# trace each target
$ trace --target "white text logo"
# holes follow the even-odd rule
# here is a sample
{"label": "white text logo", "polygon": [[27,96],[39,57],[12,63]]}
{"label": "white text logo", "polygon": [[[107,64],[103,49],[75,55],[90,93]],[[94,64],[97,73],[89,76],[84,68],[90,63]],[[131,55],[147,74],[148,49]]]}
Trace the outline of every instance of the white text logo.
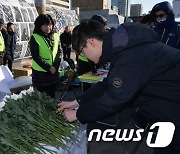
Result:
{"label": "white text logo", "polygon": [[[175,125],[173,123],[169,122],[156,122],[158,123],[154,123],[150,128],[148,133],[146,142],[149,147],[167,147],[172,141],[175,129]],[[101,141],[99,140],[108,141],[113,141],[114,139],[117,141],[141,141],[142,137],[142,133],[144,132],[144,129],[139,129],[137,130],[133,129],[127,130],[129,129],[116,129],[118,130],[111,129],[107,129],[103,132],[99,129],[93,129],[90,133],[88,139],[88,141],[92,141],[94,134],[96,134],[96,141]]]}

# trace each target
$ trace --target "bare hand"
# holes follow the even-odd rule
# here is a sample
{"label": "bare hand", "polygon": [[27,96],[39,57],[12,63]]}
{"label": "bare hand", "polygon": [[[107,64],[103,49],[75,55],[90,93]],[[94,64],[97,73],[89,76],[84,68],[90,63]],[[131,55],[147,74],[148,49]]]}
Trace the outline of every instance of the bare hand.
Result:
{"label": "bare hand", "polygon": [[54,74],[56,72],[56,68],[53,66],[51,66],[50,70],[51,74]]}
{"label": "bare hand", "polygon": [[77,120],[76,113],[77,111],[76,110],[66,109],[65,109],[62,115],[64,116],[65,120],[69,121],[70,122],[76,121]]}
{"label": "bare hand", "polygon": [[73,101],[63,101],[57,105],[59,106],[58,111],[62,112],[61,113],[66,109],[74,109],[79,106],[78,102],[75,100]]}

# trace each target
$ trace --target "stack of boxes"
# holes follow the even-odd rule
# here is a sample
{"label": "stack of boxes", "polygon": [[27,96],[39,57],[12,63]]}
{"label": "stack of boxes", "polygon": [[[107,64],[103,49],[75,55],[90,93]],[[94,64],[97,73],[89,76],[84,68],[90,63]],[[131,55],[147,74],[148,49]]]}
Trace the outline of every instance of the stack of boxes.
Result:
{"label": "stack of boxes", "polygon": [[16,78],[22,76],[31,76],[32,74],[32,68],[16,68],[14,69],[13,70],[14,74],[14,78]]}

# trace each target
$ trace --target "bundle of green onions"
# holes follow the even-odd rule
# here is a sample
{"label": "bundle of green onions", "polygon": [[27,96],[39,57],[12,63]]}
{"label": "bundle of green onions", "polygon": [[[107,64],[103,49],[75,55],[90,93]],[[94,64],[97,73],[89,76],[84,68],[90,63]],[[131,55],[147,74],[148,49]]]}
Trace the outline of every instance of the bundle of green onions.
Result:
{"label": "bundle of green onions", "polygon": [[54,153],[54,151],[47,148],[46,146],[51,146],[57,148],[62,147],[60,148],[66,147],[67,143],[77,140],[73,132],[80,129],[78,123],[70,123],[66,122],[62,116],[56,112],[57,110],[57,106],[58,102],[44,94],[36,91],[30,93],[21,93],[21,96],[18,98],[12,99],[12,97],[6,98],[4,101],[5,105],[0,113],[0,153],[13,154],[29,154],[34,153],[38,154],[47,153]]}

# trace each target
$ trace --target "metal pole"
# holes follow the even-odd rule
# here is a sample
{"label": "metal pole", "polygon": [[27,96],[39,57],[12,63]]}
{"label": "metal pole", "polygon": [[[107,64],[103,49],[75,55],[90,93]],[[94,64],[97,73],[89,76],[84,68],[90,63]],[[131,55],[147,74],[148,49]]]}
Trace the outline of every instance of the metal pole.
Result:
{"label": "metal pole", "polygon": [[69,0],[69,10],[72,10],[72,0]]}

